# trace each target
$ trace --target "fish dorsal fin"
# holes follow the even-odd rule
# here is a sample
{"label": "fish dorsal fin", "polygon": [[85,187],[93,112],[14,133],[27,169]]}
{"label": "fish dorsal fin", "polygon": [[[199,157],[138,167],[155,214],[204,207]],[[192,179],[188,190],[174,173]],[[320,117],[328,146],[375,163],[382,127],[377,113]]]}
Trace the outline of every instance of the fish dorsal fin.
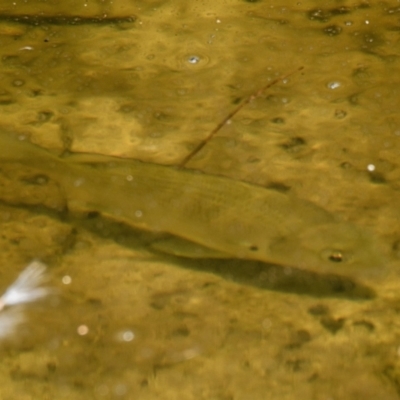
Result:
{"label": "fish dorsal fin", "polygon": [[180,257],[200,259],[209,258],[215,258],[224,259],[233,258],[229,254],[214,250],[193,242],[174,236],[169,237],[165,238],[152,242],[151,247],[161,252]]}
{"label": "fish dorsal fin", "polygon": [[62,158],[63,160],[69,163],[86,164],[114,164],[112,163],[118,164],[122,162],[132,161],[131,159],[127,159],[113,156],[100,154],[90,153],[70,153]]}

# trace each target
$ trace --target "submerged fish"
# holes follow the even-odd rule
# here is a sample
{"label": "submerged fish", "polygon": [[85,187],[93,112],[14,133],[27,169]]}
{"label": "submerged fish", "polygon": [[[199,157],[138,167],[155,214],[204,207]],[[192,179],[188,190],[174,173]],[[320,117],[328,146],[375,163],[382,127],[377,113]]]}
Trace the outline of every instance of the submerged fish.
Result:
{"label": "submerged fish", "polygon": [[373,239],[361,228],[340,220],[326,211],[310,202],[277,191],[230,179],[172,167],[110,157],[78,155],[70,158],[59,158],[36,146],[3,134],[0,138],[0,162],[20,162],[38,169],[59,183],[65,193],[70,210],[97,211],[103,215],[136,227],[157,232],[165,232],[212,250],[213,256],[259,260],[264,262],[320,272],[332,273],[361,278],[371,272],[379,274],[384,262],[374,245]]}

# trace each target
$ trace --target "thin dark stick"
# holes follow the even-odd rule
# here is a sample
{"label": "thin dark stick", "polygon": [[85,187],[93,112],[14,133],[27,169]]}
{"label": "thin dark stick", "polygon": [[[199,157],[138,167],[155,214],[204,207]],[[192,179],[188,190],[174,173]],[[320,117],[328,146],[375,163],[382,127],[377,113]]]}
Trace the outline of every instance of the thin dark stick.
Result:
{"label": "thin dark stick", "polygon": [[111,16],[103,15],[95,16],[73,15],[62,15],[57,14],[53,15],[19,14],[6,14],[0,13],[0,22],[9,22],[35,26],[44,25],[75,25],[96,24],[101,25],[112,24],[116,24],[128,22],[135,22],[136,16],[132,15],[122,16]]}
{"label": "thin dark stick", "polygon": [[248,97],[214,128],[206,138],[196,146],[194,150],[184,158],[182,162],[177,166],[180,168],[184,168],[189,161],[217,134],[219,130],[233,118],[241,109],[252,101],[261,96],[262,93],[277,83],[304,69],[304,67],[302,66],[295,70],[290,72],[275,79],[259,90]]}

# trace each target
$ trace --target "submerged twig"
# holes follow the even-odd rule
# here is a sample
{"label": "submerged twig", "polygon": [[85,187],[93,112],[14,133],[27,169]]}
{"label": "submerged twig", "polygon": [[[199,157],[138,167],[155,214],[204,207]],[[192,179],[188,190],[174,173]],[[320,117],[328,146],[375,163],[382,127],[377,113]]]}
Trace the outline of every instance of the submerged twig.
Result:
{"label": "submerged twig", "polygon": [[180,168],[184,168],[189,161],[215,136],[221,128],[231,120],[241,109],[252,101],[261,96],[262,93],[277,83],[300,71],[305,68],[302,66],[284,75],[282,75],[270,82],[268,84],[249,96],[214,128],[207,137],[194,148],[183,160],[178,166]]}
{"label": "submerged twig", "polygon": [[73,25],[96,24],[115,24],[127,22],[133,22],[136,20],[136,16],[132,15],[126,16],[107,16],[109,15],[96,16],[63,15],[32,15],[28,14],[22,15],[15,14],[15,15],[0,14],[0,22],[12,22],[21,24],[38,26],[41,25]]}

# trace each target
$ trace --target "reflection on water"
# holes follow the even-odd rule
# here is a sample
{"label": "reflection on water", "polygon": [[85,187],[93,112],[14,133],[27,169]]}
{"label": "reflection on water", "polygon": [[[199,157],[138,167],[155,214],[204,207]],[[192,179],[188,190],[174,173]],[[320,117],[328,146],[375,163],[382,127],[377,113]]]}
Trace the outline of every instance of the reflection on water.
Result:
{"label": "reflection on water", "polygon": [[[131,4],[122,0],[94,4],[71,0],[58,7],[44,1],[35,6],[10,4],[0,9],[0,109],[2,130],[19,134],[58,154],[69,151],[107,154],[176,166],[242,100],[280,75],[303,65],[305,70],[268,90],[263,97],[250,103],[197,154],[187,167],[272,188],[311,202],[372,235],[389,271],[388,276],[368,280],[297,270],[292,265],[278,266],[243,260],[184,259],[156,252],[150,246],[162,233],[136,230],[95,213],[76,214],[68,206],[63,188],[56,181],[3,161],[0,166],[1,283],[3,291],[33,258],[47,263],[58,297],[29,308],[20,331],[1,343],[2,365],[0,375],[2,393],[11,398],[140,399],[266,399],[343,399],[398,399],[400,395],[400,374],[398,333],[400,232],[398,226],[399,153],[398,30],[400,11],[396,6],[346,3],[321,7],[310,0],[285,8],[277,2],[184,3],[155,1]],[[16,17],[23,16],[33,23],[19,23]],[[73,23],[77,15],[90,23]]]}

